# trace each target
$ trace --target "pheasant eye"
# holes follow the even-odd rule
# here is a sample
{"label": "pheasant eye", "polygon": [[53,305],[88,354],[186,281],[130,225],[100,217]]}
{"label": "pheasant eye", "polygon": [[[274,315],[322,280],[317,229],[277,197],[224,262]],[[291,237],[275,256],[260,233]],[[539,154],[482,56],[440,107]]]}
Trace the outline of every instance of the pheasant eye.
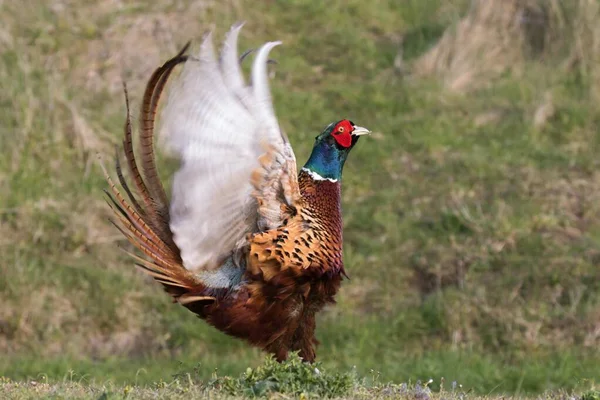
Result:
{"label": "pheasant eye", "polygon": [[343,128],[345,127],[339,127],[338,129],[338,133],[343,133],[345,129]]}

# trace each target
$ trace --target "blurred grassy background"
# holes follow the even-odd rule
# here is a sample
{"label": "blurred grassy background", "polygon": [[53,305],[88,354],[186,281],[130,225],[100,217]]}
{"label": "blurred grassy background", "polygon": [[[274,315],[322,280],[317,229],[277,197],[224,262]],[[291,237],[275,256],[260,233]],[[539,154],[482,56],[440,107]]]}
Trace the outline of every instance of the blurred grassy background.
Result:
{"label": "blurred grassy background", "polygon": [[143,277],[116,245],[127,246],[109,222],[101,190],[106,186],[95,161],[97,153],[110,158],[122,131],[125,110],[120,79],[128,81],[135,113],[148,75],[191,38],[197,45],[204,30],[214,29],[219,39],[234,21],[246,20],[240,51],[277,38],[285,43],[271,54],[278,61],[271,84],[278,118],[294,144],[299,163],[308,156],[315,134],[331,121],[346,117],[375,132],[353,151],[344,175],[345,261],[350,277],[338,297],[339,304],[321,315],[318,327],[319,359],[330,368],[356,368],[362,375],[375,371],[384,380],[402,381],[444,377],[480,392],[537,392],[554,387],[571,388],[600,378],[600,172],[598,123],[600,119],[600,46],[599,3],[595,0],[469,0],[228,1],[10,0],[0,2],[0,335],[0,374],[16,379],[44,374],[59,379],[72,370],[90,379],[143,383],[168,378],[175,372],[198,365],[199,374],[234,374],[260,362],[263,354],[208,327],[183,308],[171,304],[159,287]]}

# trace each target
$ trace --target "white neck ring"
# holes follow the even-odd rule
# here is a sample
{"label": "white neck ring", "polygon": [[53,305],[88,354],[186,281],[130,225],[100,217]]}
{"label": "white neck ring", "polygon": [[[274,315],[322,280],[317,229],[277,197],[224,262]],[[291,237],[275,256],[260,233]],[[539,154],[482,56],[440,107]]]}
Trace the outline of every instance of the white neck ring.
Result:
{"label": "white neck ring", "polygon": [[316,172],[309,169],[303,166],[302,171],[304,171],[311,176],[312,179],[316,181],[323,181],[327,180],[334,183],[338,181],[337,179],[327,178],[323,177]]}

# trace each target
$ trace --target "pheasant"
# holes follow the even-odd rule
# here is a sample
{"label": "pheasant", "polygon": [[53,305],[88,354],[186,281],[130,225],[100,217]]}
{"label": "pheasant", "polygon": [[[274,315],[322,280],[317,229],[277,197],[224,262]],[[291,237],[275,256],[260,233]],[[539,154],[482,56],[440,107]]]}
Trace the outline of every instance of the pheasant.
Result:
{"label": "pheasant", "polygon": [[[297,351],[303,360],[311,363],[315,358],[315,314],[333,300],[345,273],[342,257],[341,178],[344,164],[350,151],[368,130],[346,119],[330,124],[317,137],[310,157],[298,174],[294,153],[286,135],[279,126],[272,105],[267,74],[268,54],[279,42],[268,42],[256,51],[251,73],[252,85],[246,85],[236,50],[241,24],[233,26],[226,36],[219,59],[215,55],[210,34],[203,40],[198,56],[186,56],[189,42],[182,51],[155,71],[146,86],[140,116],[138,160],[134,153],[129,102],[125,86],[126,117],[123,148],[135,195],[126,182],[117,156],[116,169],[121,191],[105,170],[110,189],[106,192],[115,217],[112,221],[124,235],[145,257],[130,253],[140,267],[162,285],[172,299],[218,329],[273,354],[278,361],[285,360],[289,351]],[[170,203],[158,175],[154,154],[154,129],[159,99],[174,68],[183,62],[183,70],[172,87],[162,112],[159,139],[167,152],[179,158],[180,166],[173,177]]]}

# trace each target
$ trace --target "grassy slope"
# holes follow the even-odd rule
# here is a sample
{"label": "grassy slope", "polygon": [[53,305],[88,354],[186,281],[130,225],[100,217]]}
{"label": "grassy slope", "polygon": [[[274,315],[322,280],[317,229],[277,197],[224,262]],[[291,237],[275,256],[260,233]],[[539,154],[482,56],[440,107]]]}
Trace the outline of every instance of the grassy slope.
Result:
{"label": "grassy slope", "polygon": [[[589,385],[589,379],[600,376],[600,334],[600,273],[597,266],[600,223],[597,120],[599,111],[590,98],[586,77],[564,72],[551,64],[531,63],[520,76],[505,75],[490,87],[467,95],[447,94],[434,80],[403,78],[393,69],[399,35],[404,34],[406,61],[419,55],[465,12],[465,1],[412,0],[408,1],[336,2],[274,1],[256,6],[239,1],[195,3],[160,1],[151,6],[82,1],[68,8],[60,2],[29,1],[0,3],[0,14],[7,23],[0,27],[0,150],[0,302],[0,352],[0,374],[19,379],[44,374],[58,379],[72,369],[99,381],[153,382],[201,362],[198,373],[207,378],[216,367],[223,374],[238,373],[262,360],[262,354],[205,326],[184,310],[173,306],[155,285],[149,284],[115,248],[121,237],[106,222],[101,190],[104,186],[94,153],[109,156],[121,132],[124,111],[119,79],[125,75],[136,105],[148,74],[186,40],[198,37],[215,20],[220,35],[232,21],[247,19],[242,48],[277,38],[285,43],[272,54],[279,62],[272,85],[277,112],[295,147],[299,161],[307,157],[315,133],[331,120],[347,117],[376,132],[353,152],[344,176],[345,258],[352,280],[345,284],[337,306],[322,315],[319,325],[320,359],[330,368],[348,369],[355,365],[360,375],[379,370],[383,380],[401,381],[444,377],[481,392],[539,392],[549,388]],[[548,89],[555,94],[557,113],[551,124],[540,131],[531,127],[531,115]],[[476,123],[487,115],[502,115],[491,124]]]}

